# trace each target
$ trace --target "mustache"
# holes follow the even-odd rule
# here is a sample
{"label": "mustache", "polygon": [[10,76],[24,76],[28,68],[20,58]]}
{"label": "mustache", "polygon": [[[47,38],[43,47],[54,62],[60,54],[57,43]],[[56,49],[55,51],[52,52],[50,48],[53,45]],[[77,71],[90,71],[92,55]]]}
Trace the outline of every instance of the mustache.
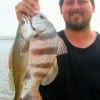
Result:
{"label": "mustache", "polygon": [[82,17],[84,15],[82,11],[78,10],[74,10],[74,11],[69,12],[70,17],[71,16],[75,14],[80,14]]}

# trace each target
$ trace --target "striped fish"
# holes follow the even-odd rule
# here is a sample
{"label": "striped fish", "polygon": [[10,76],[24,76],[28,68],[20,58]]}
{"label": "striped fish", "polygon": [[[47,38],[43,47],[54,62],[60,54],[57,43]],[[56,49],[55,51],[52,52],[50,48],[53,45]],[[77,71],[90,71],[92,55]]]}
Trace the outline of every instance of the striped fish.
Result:
{"label": "striped fish", "polygon": [[43,14],[39,13],[38,14],[31,18],[31,25],[34,31],[36,31],[36,33],[33,37],[32,35],[29,42],[29,58],[28,69],[28,73],[30,74],[32,82],[32,85],[29,92],[24,98],[26,100],[40,100],[42,99],[39,93],[38,89],[40,84],[45,85],[47,85],[51,83],[56,77],[58,73],[57,59],[57,55],[61,55],[62,54],[67,53],[67,49],[63,41],[58,35],[56,31],[56,30],[53,25]]}

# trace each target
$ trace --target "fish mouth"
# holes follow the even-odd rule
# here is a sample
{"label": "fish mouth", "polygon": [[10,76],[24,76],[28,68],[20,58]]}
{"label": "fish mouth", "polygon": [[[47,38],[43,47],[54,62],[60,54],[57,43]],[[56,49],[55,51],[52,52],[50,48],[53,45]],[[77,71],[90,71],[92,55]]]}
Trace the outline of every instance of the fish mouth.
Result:
{"label": "fish mouth", "polygon": [[34,28],[36,32],[37,33],[32,36],[36,37],[40,36],[43,32],[45,32],[46,29],[43,30],[37,29]]}
{"label": "fish mouth", "polygon": [[38,34],[38,33],[42,33],[42,32],[46,31],[46,27],[42,27],[44,26],[40,23],[35,23],[33,27],[32,23],[31,22],[31,26],[34,31]]}
{"label": "fish mouth", "polygon": [[32,26],[32,28],[35,32],[34,33],[36,34],[32,34],[32,37],[37,37],[41,35],[42,33],[46,31],[46,28],[40,28],[42,29],[38,28]]}
{"label": "fish mouth", "polygon": [[31,27],[32,27],[34,31],[39,30],[45,30],[47,28],[42,25],[44,24],[39,23],[34,23],[34,24],[33,26],[31,22]]}
{"label": "fish mouth", "polygon": [[47,29],[45,28],[38,28],[32,27],[33,30],[37,32],[41,31],[42,32],[43,32]]}

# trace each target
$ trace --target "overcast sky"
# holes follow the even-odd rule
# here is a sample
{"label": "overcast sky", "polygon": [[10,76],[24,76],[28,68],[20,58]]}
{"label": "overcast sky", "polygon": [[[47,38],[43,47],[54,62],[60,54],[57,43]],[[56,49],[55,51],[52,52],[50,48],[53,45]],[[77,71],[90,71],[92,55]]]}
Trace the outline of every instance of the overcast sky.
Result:
{"label": "overcast sky", "polygon": [[[18,24],[18,23],[15,12],[15,5],[22,0],[0,0],[0,36],[15,36]],[[64,22],[61,15],[60,16],[58,1],[60,0],[40,0],[41,13],[42,11],[54,25],[57,31],[58,31],[64,28]],[[91,25],[94,31],[99,31],[100,33],[100,13],[99,15],[100,10],[99,12],[100,6],[100,0],[95,0],[96,9],[92,19]]]}

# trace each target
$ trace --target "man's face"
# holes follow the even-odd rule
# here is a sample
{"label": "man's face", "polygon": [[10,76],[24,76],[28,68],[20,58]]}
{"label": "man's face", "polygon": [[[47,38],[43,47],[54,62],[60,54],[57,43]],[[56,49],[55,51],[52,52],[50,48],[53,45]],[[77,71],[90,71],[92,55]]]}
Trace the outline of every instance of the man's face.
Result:
{"label": "man's face", "polygon": [[63,16],[65,21],[66,27],[71,29],[74,30],[80,30],[86,28],[88,26],[89,26],[90,21],[92,14],[93,13],[95,8],[92,4],[90,0],[64,0],[63,4],[61,8],[61,12]]}

